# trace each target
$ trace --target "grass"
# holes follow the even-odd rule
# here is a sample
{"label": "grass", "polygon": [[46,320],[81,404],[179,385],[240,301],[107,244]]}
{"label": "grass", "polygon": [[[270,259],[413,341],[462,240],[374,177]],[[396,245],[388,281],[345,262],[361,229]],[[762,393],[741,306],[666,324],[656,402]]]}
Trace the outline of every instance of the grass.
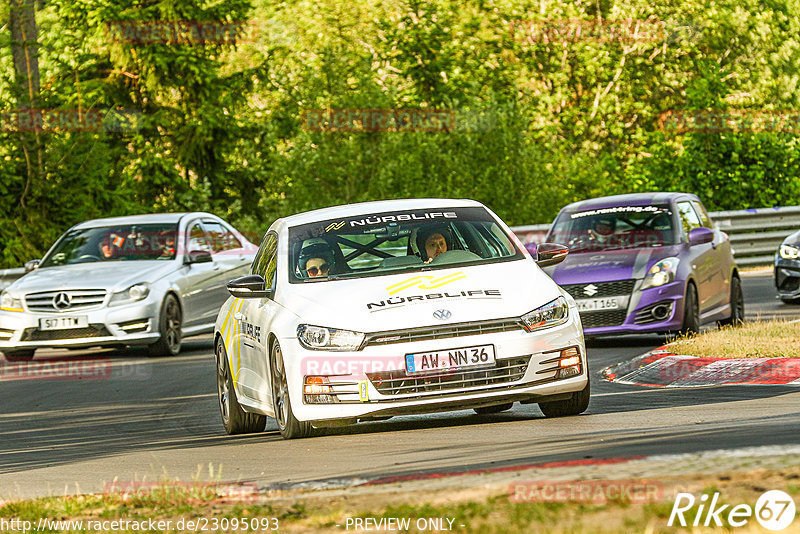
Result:
{"label": "grass", "polygon": [[792,322],[777,320],[746,323],[738,327],[727,327],[699,334],[695,336],[678,338],[671,347],[676,354],[704,357],[737,358],[800,358],[800,322]]}
{"label": "grass", "polygon": [[[677,486],[694,494],[720,492],[726,503],[753,503],[766,487],[796,494],[800,468],[790,467],[783,470],[679,477],[663,481],[664,494],[660,500],[642,504],[613,500],[600,505],[575,502],[511,502],[507,493],[487,490],[463,493],[458,489],[429,491],[396,491],[371,494],[331,496],[327,494],[301,493],[274,495],[262,495],[258,503],[225,503],[205,492],[190,492],[184,487],[170,488],[168,483],[149,494],[141,492],[130,497],[116,493],[18,501],[0,506],[0,523],[14,519],[36,522],[43,517],[56,520],[84,520],[83,532],[99,532],[88,521],[120,519],[130,521],[171,520],[171,532],[186,532],[192,530],[176,528],[180,519],[210,518],[257,522],[269,518],[276,518],[258,528],[237,528],[224,530],[242,532],[272,532],[276,524],[279,532],[317,533],[359,531],[352,524],[356,518],[378,522],[382,519],[409,519],[410,528],[400,531],[413,533],[433,530],[424,528],[426,520],[440,521],[443,526],[451,525],[454,533],[521,533],[535,532],[588,534],[598,532],[678,532],[687,530],[666,526]],[[754,532],[749,527],[736,532]],[[686,516],[693,519],[694,510]],[[798,532],[797,527],[787,531]]]}

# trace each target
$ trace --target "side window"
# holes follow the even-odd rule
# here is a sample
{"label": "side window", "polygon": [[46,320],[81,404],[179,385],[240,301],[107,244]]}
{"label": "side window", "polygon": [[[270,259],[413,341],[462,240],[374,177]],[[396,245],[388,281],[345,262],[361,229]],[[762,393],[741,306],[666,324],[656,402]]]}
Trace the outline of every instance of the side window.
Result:
{"label": "side window", "polygon": [[262,243],[252,266],[251,273],[260,275],[266,280],[266,287],[273,287],[275,282],[277,266],[277,245],[278,241],[277,234],[270,232],[265,237]]}
{"label": "side window", "polygon": [[712,229],[710,218],[707,212],[704,207],[700,202],[696,201],[692,201],[692,206],[693,206],[701,221],[703,227],[707,228]]}
{"label": "side window", "polygon": [[229,229],[220,223],[215,221],[203,221],[203,227],[206,231],[210,240],[210,244],[213,248],[214,252],[228,251],[242,248],[242,244]]}
{"label": "side window", "polygon": [[187,251],[190,253],[194,251],[200,251],[198,250],[207,251],[213,254],[213,250],[209,244],[207,237],[200,223],[201,222],[195,222],[191,227],[187,239]]}
{"label": "side window", "polygon": [[702,226],[702,223],[689,202],[680,202],[678,205],[678,210],[682,226],[685,234],[688,235],[691,230]]}

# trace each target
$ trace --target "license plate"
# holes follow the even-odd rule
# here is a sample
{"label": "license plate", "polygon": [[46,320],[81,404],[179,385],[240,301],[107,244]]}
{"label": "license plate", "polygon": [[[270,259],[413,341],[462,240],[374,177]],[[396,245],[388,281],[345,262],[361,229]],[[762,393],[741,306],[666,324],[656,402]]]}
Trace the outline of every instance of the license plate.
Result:
{"label": "license plate", "polygon": [[579,311],[615,310],[622,308],[622,300],[625,298],[613,297],[608,298],[586,299],[575,300]]}
{"label": "license plate", "polygon": [[485,345],[411,354],[406,354],[406,371],[410,374],[436,372],[495,365],[495,350],[493,345]]}
{"label": "license plate", "polygon": [[59,330],[88,327],[88,316],[63,316],[65,317],[43,318],[39,320],[40,325],[39,330]]}

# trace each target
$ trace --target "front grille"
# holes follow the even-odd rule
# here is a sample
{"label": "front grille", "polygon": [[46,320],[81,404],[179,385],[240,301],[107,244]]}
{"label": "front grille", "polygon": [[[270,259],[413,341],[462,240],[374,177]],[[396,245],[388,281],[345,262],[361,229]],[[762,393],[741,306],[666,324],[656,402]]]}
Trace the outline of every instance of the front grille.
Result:
{"label": "front grille", "polygon": [[492,385],[510,383],[520,380],[526,372],[531,356],[526,356],[496,361],[496,367],[490,368],[465,370],[437,375],[415,376],[407,376],[404,370],[396,370],[379,373],[367,373],[367,376],[375,388],[383,395],[403,395]]}
{"label": "front grille", "polygon": [[0,328],[0,339],[6,340],[9,339],[13,336],[14,332],[13,330],[5,329]]}
{"label": "front grille", "polygon": [[110,336],[110,332],[101,323],[84,328],[80,328],[59,330],[40,330],[37,328],[29,328],[24,330],[21,337],[21,341],[45,341],[90,338]]}
{"label": "front grille", "polygon": [[[624,280],[605,282],[590,282],[578,284],[565,285],[560,286],[565,290],[575,299],[598,298],[613,296],[627,296],[632,292],[635,282],[632,278],[628,280]],[[587,293],[587,286],[595,286],[589,288]]]}
{"label": "front grille", "polygon": [[609,310],[585,312],[580,313],[581,322],[584,329],[589,328],[602,327],[619,326],[624,322],[628,312],[624,310]]}
{"label": "front grille", "polygon": [[374,333],[367,336],[364,346],[383,345],[459,337],[519,330],[524,330],[518,319],[502,319],[485,321],[459,323],[442,326],[417,328]]}
{"label": "front grille", "polygon": [[[30,311],[47,312],[71,312],[77,310],[85,309],[102,305],[106,296],[106,291],[101,289],[87,289],[85,290],[71,290],[39,292],[27,294],[25,298],[27,306]],[[62,294],[66,295],[66,299],[63,297],[55,298]]]}

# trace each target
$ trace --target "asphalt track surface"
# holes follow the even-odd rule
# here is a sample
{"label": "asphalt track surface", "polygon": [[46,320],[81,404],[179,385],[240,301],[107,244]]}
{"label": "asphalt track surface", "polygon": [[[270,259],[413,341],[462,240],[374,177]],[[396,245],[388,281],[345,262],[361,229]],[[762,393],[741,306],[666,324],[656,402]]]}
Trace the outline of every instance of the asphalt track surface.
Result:
{"label": "asphalt track surface", "polygon": [[[658,335],[592,341],[588,346],[593,393],[588,413],[575,418],[545,419],[536,405],[516,405],[512,411],[484,417],[467,411],[395,419],[333,430],[313,439],[283,441],[270,419],[266,432],[247,436],[225,436],[218,414],[211,340],[207,337],[187,340],[184,353],[175,358],[149,359],[141,351],[39,351],[36,360],[67,355],[98,359],[111,370],[96,380],[3,380],[0,384],[0,498],[102,491],[105,482],[164,479],[255,482],[262,488],[354,484],[375,478],[488,469],[561,461],[691,452],[752,446],[796,444],[800,428],[800,388],[784,386],[734,386],[668,390],[603,382],[597,374],[602,368],[638,355],[661,344]],[[748,319],[777,317],[800,318],[800,306],[788,306],[776,299],[770,272],[748,273],[743,279]]]}

